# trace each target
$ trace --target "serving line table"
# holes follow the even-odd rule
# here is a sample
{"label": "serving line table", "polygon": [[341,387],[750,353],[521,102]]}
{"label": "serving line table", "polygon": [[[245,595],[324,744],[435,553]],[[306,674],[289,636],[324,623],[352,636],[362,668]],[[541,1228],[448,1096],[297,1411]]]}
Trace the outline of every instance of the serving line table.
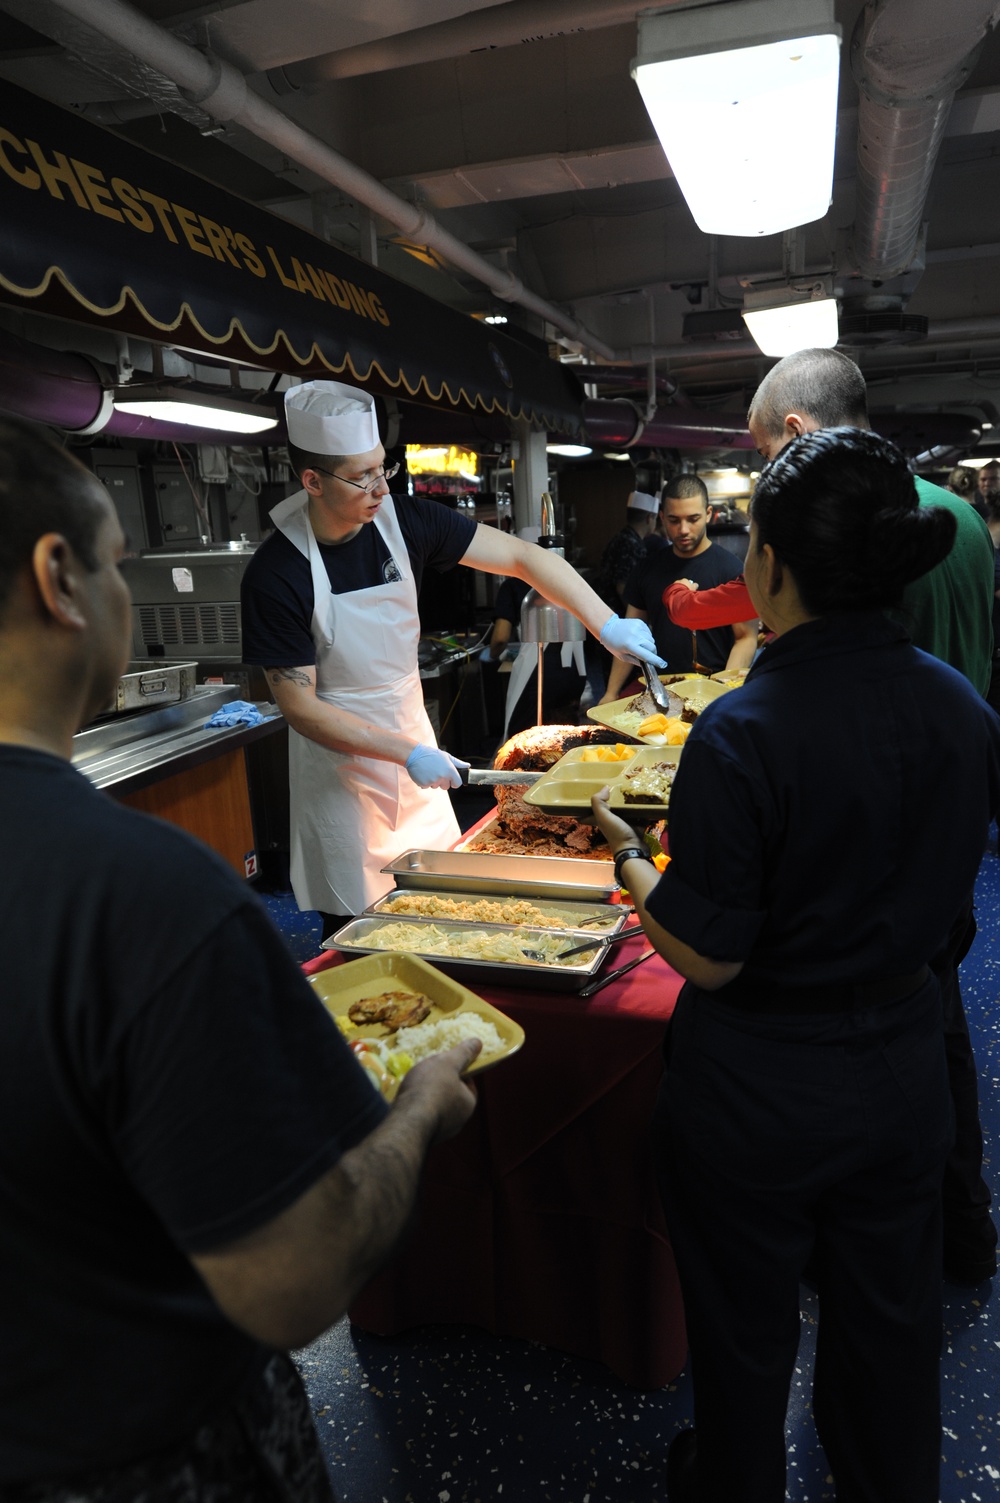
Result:
{"label": "serving line table", "polygon": [[263,742],[285,731],[285,723],[276,706],[267,703],[257,706],[265,717],[257,726],[206,727],[205,721],[239,693],[234,685],[196,685],[190,697],[176,703],[153,707],[96,723],[73,736],[72,764],[96,786],[124,804],[175,823],[211,846],[241,875],[249,877],[257,872],[257,851],[264,846],[265,820],[260,798],[251,799],[250,774]]}
{"label": "serving line table", "polygon": [[[677,1274],[658,1198],[649,1145],[649,1124],[662,1071],[660,1045],[683,980],[657,955],[585,1000],[574,994],[472,985],[479,995],[517,1021],[526,1033],[521,1052],[478,1077],[479,1107],[458,1137],[432,1149],[424,1172],[416,1227],[395,1261],[371,1282],[349,1312],[361,1328],[383,1336],[422,1324],[469,1323],[503,1336],[529,1339],[604,1364],[628,1384],[645,1389],[662,1387],[679,1373],[686,1358],[686,1339]],[[641,953],[647,941],[639,934],[614,948],[606,966],[612,968]],[[307,975],[343,961],[332,950],[305,965]]]}

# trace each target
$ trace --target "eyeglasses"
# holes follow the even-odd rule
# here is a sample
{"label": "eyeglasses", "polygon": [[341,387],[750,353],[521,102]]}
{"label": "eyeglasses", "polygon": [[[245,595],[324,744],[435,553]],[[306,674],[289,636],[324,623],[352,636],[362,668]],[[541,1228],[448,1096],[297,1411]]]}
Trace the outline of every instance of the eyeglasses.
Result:
{"label": "eyeglasses", "polygon": [[382,481],[388,482],[393,479],[400,469],[400,464],[397,462],[387,468],[383,467],[376,473],[370,482],[366,483],[354,481],[316,465],[310,466],[319,472],[360,489],[367,494],[372,493]]}

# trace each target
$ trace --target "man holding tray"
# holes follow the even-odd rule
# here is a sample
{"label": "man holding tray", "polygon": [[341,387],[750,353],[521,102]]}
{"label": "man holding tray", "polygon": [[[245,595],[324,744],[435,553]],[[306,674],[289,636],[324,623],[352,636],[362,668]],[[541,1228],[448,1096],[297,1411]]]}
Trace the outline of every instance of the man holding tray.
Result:
{"label": "man holding tray", "polygon": [[475,1038],[413,1067],[388,1112],[251,891],[217,857],[179,829],[125,808],[95,788],[71,765],[74,733],[104,706],[129,654],[131,598],[119,572],[125,538],[103,486],[53,440],[23,421],[0,419],[0,903],[6,922],[0,1052],[5,1072],[0,1101],[0,1395],[0,1496],[35,1503],[92,1503],[141,1498],[150,1503],[334,1503],[303,1385],[286,1349],[303,1346],[335,1322],[394,1247],[410,1215],[426,1150],[458,1131],[474,1108],[474,1091],[460,1079],[480,1050]]}

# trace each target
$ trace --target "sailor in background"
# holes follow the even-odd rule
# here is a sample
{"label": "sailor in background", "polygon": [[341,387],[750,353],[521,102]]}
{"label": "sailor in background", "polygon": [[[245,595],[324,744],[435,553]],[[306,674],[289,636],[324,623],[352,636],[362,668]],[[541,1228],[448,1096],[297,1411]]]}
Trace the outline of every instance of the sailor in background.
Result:
{"label": "sailor in background", "polygon": [[291,389],[285,397],[290,459],[303,487],[270,512],[276,530],[258,549],[242,580],[242,619],[245,660],[264,666],[274,698],[290,726],[291,880],[300,909],[320,911],[327,934],[392,887],[380,869],[408,848],[450,848],[460,833],[445,789],[460,786],[462,763],[438,747],[424,705],[416,655],[420,632],[416,598],[425,565],[445,570],[460,562],[490,573],[517,576],[577,617],[612,653],[629,661],[656,654],[648,625],[616,616],[565,560],[425,498],[388,495],[396,465],[386,471],[373,398],[358,387],[318,380]]}

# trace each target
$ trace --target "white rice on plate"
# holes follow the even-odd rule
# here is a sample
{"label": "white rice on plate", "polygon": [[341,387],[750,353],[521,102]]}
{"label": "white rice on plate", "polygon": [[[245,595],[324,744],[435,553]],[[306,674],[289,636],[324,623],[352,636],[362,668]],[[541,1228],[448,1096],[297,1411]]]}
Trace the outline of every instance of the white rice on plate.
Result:
{"label": "white rice on plate", "polygon": [[482,1040],[482,1057],[502,1051],[504,1045],[496,1027],[475,1012],[463,1012],[457,1015],[400,1029],[395,1036],[395,1047],[409,1054],[414,1062],[452,1047],[471,1035]]}

